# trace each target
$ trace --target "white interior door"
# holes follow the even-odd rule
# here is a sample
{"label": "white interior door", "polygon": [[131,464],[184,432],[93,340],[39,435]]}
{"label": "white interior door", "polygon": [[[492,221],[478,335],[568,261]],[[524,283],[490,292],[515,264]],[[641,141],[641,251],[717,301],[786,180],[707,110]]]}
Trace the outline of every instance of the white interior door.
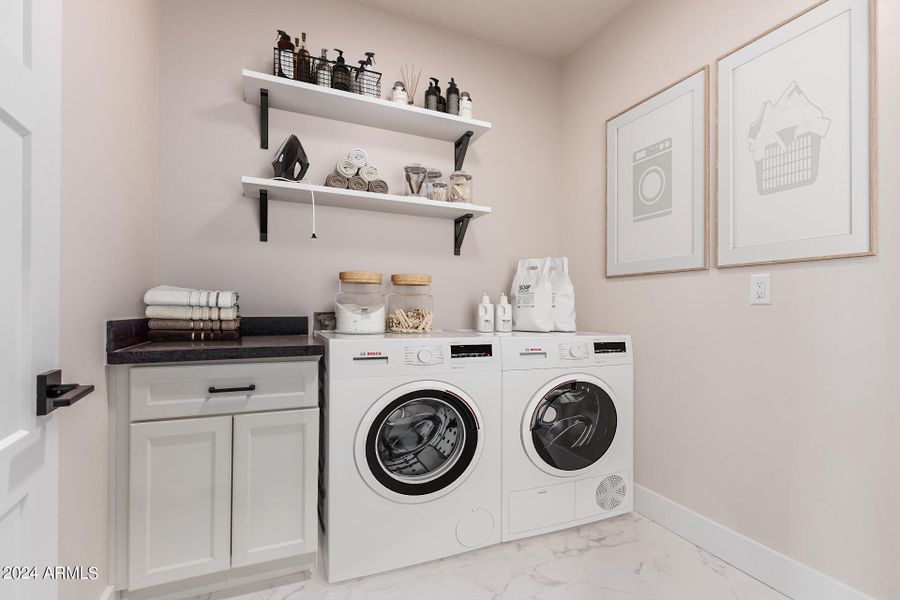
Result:
{"label": "white interior door", "polygon": [[[36,417],[35,374],[58,367],[58,302],[60,115],[60,31],[61,9],[59,0],[0,0],[0,409],[0,567],[27,567],[26,575],[41,575],[44,568],[57,564],[57,429],[54,417]],[[0,599],[9,600],[56,598],[56,584],[50,579],[0,579]]]}

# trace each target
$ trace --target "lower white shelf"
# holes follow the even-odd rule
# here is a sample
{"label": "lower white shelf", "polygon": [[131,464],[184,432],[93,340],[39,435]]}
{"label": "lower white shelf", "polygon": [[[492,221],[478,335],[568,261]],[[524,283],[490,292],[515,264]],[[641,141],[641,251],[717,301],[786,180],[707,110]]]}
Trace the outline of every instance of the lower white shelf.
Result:
{"label": "lower white shelf", "polygon": [[375,193],[270,179],[244,176],[242,182],[244,196],[260,200],[260,241],[267,241],[268,200],[274,200],[308,204],[312,204],[314,194],[317,206],[329,206],[378,212],[410,215],[435,218],[451,219],[455,221],[454,238],[455,242],[454,251],[458,255],[469,220],[492,213],[491,207],[473,204],[438,201],[417,197]]}

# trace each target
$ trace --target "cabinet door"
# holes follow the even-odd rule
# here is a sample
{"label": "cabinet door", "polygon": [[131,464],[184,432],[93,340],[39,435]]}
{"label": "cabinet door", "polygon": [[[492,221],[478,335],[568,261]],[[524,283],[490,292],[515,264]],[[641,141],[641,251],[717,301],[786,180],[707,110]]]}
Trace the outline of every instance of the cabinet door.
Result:
{"label": "cabinet door", "polygon": [[129,589],[136,589],[225,570],[230,567],[230,518],[232,416],[131,424],[130,444],[129,519]]}
{"label": "cabinet door", "polygon": [[239,567],[311,552],[317,550],[317,493],[318,409],[298,410],[234,416],[234,447],[232,547],[232,566]]}

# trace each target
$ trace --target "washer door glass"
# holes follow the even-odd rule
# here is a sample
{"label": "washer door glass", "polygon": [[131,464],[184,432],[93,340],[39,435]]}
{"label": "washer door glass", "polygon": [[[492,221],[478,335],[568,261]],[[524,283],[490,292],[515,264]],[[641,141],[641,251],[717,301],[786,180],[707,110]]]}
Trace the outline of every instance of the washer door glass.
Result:
{"label": "washer door glass", "polygon": [[575,380],[558,385],[548,392],[537,405],[531,417],[531,439],[538,456],[551,467],[566,471],[576,471],[589,467],[602,458],[612,444],[617,429],[617,413],[612,399],[605,390],[593,383]]}
{"label": "washer door glass", "polygon": [[379,482],[392,491],[406,495],[421,495],[433,493],[450,485],[464,473],[474,457],[478,439],[477,421],[468,405],[455,395],[443,390],[420,390],[408,393],[389,403],[375,418],[367,435],[366,452],[367,463],[372,473]]}

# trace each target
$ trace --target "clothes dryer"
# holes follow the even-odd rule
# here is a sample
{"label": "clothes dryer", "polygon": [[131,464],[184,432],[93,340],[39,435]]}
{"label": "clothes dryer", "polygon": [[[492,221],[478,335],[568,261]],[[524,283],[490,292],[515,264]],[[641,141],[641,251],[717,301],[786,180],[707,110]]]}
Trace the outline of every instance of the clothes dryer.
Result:
{"label": "clothes dryer", "polygon": [[527,333],[499,334],[502,356],[503,402],[502,503],[502,540],[506,541],[566,528],[623,514],[633,510],[633,396],[632,345],[630,336],[587,333]]}

